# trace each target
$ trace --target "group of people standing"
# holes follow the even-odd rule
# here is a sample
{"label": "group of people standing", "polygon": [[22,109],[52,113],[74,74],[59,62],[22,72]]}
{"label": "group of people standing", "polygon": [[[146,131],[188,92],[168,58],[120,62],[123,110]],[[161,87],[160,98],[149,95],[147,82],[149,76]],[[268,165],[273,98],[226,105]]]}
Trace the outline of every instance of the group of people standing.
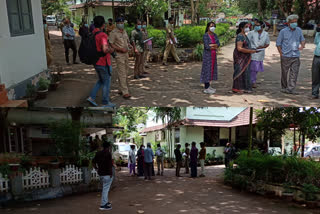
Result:
{"label": "group of people standing", "polygon": [[[239,24],[233,56],[234,64],[233,85],[232,89],[233,93],[253,93],[253,88],[257,88],[257,74],[264,71],[264,65],[265,51],[270,45],[270,41],[269,34],[264,30],[265,26],[264,21],[255,20],[253,23],[243,22]],[[300,53],[305,47],[306,42],[302,30],[298,26],[298,16],[293,14],[287,17],[288,26],[281,30],[276,42],[276,46],[279,52],[281,61],[281,92],[288,94],[299,94],[295,91],[300,65]],[[199,81],[204,84],[204,93],[213,94],[217,91],[212,87],[211,82],[218,79],[217,50],[220,46],[219,37],[214,33],[216,25],[213,21],[207,24],[206,32],[203,38],[204,47],[202,73]],[[312,99],[319,99],[320,77],[320,20],[317,24],[315,41],[316,47],[312,68]],[[252,25],[253,30],[249,29]]]}

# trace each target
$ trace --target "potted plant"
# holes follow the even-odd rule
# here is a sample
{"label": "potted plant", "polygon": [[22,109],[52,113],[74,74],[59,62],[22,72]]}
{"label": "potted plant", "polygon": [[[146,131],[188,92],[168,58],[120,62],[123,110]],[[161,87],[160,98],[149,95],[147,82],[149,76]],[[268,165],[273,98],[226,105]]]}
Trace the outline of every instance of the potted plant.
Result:
{"label": "potted plant", "polygon": [[316,208],[317,206],[317,201],[318,199],[316,194],[320,191],[320,189],[312,184],[303,184],[302,193],[303,191],[303,198],[305,199],[307,207],[310,208]]}
{"label": "potted plant", "polygon": [[36,87],[34,85],[30,84],[28,84],[26,90],[26,97],[28,104],[28,106],[32,107],[33,105],[34,107],[34,103],[36,98]]}
{"label": "potted plant", "polygon": [[289,183],[284,183],[283,185],[284,191],[282,192],[282,196],[285,200],[290,202],[291,201],[293,200],[294,193],[294,189],[291,187],[293,186],[292,183],[288,182]]}
{"label": "potted plant", "polygon": [[51,75],[51,79],[49,87],[50,92],[51,91],[56,91],[60,83],[60,74],[58,73],[52,73]]}
{"label": "potted plant", "polygon": [[41,77],[38,83],[37,98],[40,99],[45,99],[48,93],[48,89],[50,82],[49,80],[42,77]]}

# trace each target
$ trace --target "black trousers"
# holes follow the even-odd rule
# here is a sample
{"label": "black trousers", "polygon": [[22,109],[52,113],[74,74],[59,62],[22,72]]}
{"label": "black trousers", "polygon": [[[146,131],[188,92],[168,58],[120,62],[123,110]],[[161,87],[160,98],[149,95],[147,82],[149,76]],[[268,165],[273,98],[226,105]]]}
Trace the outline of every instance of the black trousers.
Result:
{"label": "black trousers", "polygon": [[69,63],[69,49],[72,49],[73,53],[73,63],[76,62],[77,53],[77,49],[76,44],[74,40],[66,40],[65,38],[64,42],[65,54],[66,62]]}
{"label": "black trousers", "polygon": [[145,163],[145,167],[144,171],[145,179],[149,179],[150,180],[152,175],[152,171],[153,163]]}

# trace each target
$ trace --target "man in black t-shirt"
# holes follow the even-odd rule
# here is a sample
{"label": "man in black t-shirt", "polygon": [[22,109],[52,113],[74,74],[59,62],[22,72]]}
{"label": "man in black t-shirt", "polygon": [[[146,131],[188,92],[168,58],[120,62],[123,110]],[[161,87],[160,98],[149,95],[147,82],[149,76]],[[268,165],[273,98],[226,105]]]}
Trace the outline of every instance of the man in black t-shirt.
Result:
{"label": "man in black t-shirt", "polygon": [[113,178],[112,177],[112,166],[113,168],[112,159],[112,155],[110,151],[110,146],[112,145],[108,142],[104,142],[103,145],[103,150],[96,153],[96,154],[92,162],[93,163],[93,167],[97,170],[99,177],[100,175],[100,180],[102,184],[103,188],[102,193],[102,197],[101,201],[100,210],[111,210],[112,208],[111,204],[108,199],[108,195]]}
{"label": "man in black t-shirt", "polygon": [[180,150],[181,146],[182,145],[178,144],[176,149],[174,151],[176,159],[176,176],[179,177],[180,177],[180,170],[182,163],[182,155]]}

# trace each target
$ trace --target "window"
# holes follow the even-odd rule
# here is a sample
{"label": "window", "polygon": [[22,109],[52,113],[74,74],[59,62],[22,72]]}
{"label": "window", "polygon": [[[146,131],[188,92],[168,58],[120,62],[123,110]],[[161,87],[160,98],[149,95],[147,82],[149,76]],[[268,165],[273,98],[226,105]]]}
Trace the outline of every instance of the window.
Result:
{"label": "window", "polygon": [[181,129],[177,128],[175,130],[175,144],[181,143],[180,142],[180,130]]}
{"label": "window", "polygon": [[11,152],[22,153],[26,151],[28,151],[27,137],[27,133],[25,128],[13,127],[9,127],[8,130],[8,143],[9,147],[7,151]]}
{"label": "window", "polygon": [[19,36],[23,35],[34,34],[34,29],[32,12],[31,1],[29,0],[7,0],[7,6],[9,22],[11,36]]}
{"label": "window", "polygon": [[215,127],[204,127],[204,142],[207,148],[208,147],[215,147],[220,146],[219,137],[219,128]]}

